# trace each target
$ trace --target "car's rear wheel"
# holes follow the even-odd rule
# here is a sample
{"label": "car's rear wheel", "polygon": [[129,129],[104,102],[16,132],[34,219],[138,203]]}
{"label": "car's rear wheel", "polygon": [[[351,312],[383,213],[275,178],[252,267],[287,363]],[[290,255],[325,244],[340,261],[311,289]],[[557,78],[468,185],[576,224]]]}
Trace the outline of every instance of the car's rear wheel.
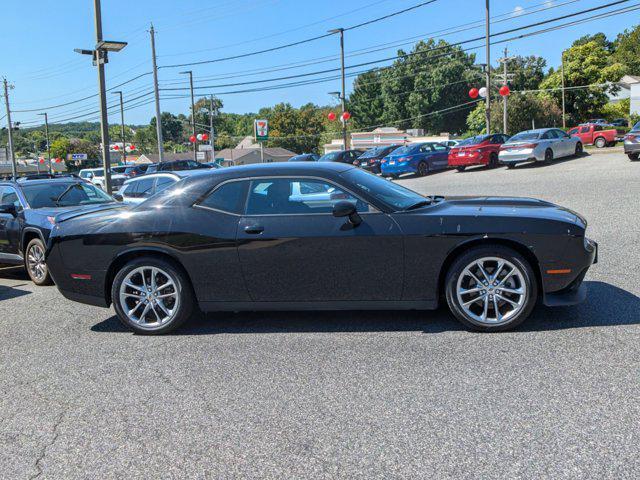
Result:
{"label": "car's rear wheel", "polygon": [[640,157],[640,154],[638,153],[631,153],[633,154],[628,154],[628,158],[632,161],[638,161]]}
{"label": "car's rear wheel", "polygon": [[577,142],[576,144],[575,151],[575,155],[581,155],[583,152],[583,145],[581,142]]}
{"label": "car's rear wheel", "polygon": [[466,166],[460,166],[456,167],[456,169],[458,172],[464,172],[466,168]]}
{"label": "car's rear wheel", "polygon": [[494,152],[495,153],[491,153],[490,157],[489,164],[488,163],[489,168],[496,168],[499,164],[499,160],[498,155]]}
{"label": "car's rear wheel", "polygon": [[595,140],[594,145],[598,148],[602,148],[606,147],[607,143],[606,139],[602,137],[599,137]]}
{"label": "car's rear wheel", "polygon": [[427,163],[425,161],[421,161],[418,165],[417,170],[417,175],[421,177],[425,176],[428,174],[429,170]]}
{"label": "car's rear wheel", "polygon": [[550,148],[545,151],[544,161],[546,164],[550,164],[553,160],[554,156],[553,157],[553,152]]}
{"label": "car's rear wheel", "polygon": [[111,295],[116,312],[120,320],[124,325],[138,333],[145,334],[157,334],[166,333],[173,330],[182,324],[191,316],[194,306],[194,297],[187,277],[181,270],[165,260],[152,257],[145,257],[128,262],[116,275],[112,287]]}
{"label": "car's rear wheel", "polygon": [[508,169],[512,169],[516,167],[515,163],[507,163],[506,165]]}
{"label": "car's rear wheel", "polygon": [[482,331],[504,331],[515,327],[524,321],[530,314],[537,300],[537,285],[534,272],[528,261],[514,250],[500,245],[474,247],[456,259],[447,274],[445,283],[447,303],[458,320],[471,329]]}
{"label": "car's rear wheel", "polygon": [[25,267],[29,276],[33,282],[35,284],[39,286],[52,285],[53,281],[49,273],[45,260],[45,246],[41,239],[35,238],[29,242],[25,251]]}

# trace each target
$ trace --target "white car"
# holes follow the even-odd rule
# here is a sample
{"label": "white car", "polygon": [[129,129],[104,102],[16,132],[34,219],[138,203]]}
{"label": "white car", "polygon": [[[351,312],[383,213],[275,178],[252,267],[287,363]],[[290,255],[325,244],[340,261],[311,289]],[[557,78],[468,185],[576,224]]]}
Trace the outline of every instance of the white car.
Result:
{"label": "white car", "polygon": [[583,150],[583,145],[579,138],[570,136],[562,130],[555,128],[540,129],[524,131],[517,134],[512,137],[505,143],[501,146],[499,154],[499,163],[506,165],[508,168],[512,168],[518,163],[533,161],[540,162],[551,163],[554,159],[581,154]]}
{"label": "white car", "polygon": [[[103,168],[94,168],[92,169],[84,169],[80,170],[79,175],[82,178],[99,187],[105,191],[104,172]],[[112,189],[114,192],[119,190],[120,188],[129,177],[126,175],[116,173],[112,171],[111,180]]]}
{"label": "white car", "polygon": [[217,171],[217,168],[199,169],[174,171],[146,174],[127,179],[117,194],[113,195],[115,199],[127,204],[138,204],[143,202],[152,196],[169,187],[184,178],[207,174]]}

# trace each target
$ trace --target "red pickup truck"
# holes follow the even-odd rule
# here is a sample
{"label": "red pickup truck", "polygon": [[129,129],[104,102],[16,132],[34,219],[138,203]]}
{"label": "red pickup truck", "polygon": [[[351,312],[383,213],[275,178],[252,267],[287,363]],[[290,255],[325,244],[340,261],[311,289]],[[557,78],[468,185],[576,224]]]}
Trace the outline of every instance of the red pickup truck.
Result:
{"label": "red pickup truck", "polygon": [[614,146],[616,143],[617,130],[614,128],[607,129],[605,126],[597,124],[586,124],[571,128],[567,133],[571,136],[578,137],[584,145],[591,144],[595,145],[598,148],[603,148],[607,146]]}

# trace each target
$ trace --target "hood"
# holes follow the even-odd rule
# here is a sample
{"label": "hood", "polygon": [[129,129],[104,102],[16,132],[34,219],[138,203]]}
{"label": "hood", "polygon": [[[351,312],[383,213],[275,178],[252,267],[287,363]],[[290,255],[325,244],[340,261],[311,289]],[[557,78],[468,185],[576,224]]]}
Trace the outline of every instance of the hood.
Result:
{"label": "hood", "polygon": [[[129,206],[116,202],[97,205],[77,206],[64,209],[51,209],[51,216],[55,216],[55,223],[57,224],[76,217],[108,211],[119,210],[128,208]],[[45,210],[44,208],[39,210]]]}
{"label": "hood", "polygon": [[586,229],[587,223],[583,217],[571,210],[546,201],[532,198],[513,197],[480,196],[478,197],[448,197],[438,205],[436,214],[442,214],[464,216],[484,216],[517,217],[558,221],[571,224]]}

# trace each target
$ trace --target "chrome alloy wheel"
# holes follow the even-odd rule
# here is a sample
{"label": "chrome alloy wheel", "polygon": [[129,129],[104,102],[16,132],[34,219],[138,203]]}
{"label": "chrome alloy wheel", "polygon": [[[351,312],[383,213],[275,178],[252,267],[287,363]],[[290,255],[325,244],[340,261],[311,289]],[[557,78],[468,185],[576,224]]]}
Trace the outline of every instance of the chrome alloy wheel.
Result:
{"label": "chrome alloy wheel", "polygon": [[177,281],[166,272],[158,267],[144,266],[134,269],[126,275],[120,286],[119,299],[122,310],[131,322],[144,329],[154,330],[163,326],[172,320],[178,312],[180,305],[180,298]]}
{"label": "chrome alloy wheel", "polygon": [[43,281],[47,274],[47,269],[45,261],[45,255],[43,249],[37,242],[35,242],[29,249],[27,253],[27,267],[32,277],[38,281]]}
{"label": "chrome alloy wheel", "polygon": [[464,268],[457,281],[456,289],[458,302],[461,308],[470,319],[482,325],[498,325],[509,322],[521,312],[527,303],[529,293],[523,272],[514,264],[502,258],[496,257],[483,257],[472,262]]}

